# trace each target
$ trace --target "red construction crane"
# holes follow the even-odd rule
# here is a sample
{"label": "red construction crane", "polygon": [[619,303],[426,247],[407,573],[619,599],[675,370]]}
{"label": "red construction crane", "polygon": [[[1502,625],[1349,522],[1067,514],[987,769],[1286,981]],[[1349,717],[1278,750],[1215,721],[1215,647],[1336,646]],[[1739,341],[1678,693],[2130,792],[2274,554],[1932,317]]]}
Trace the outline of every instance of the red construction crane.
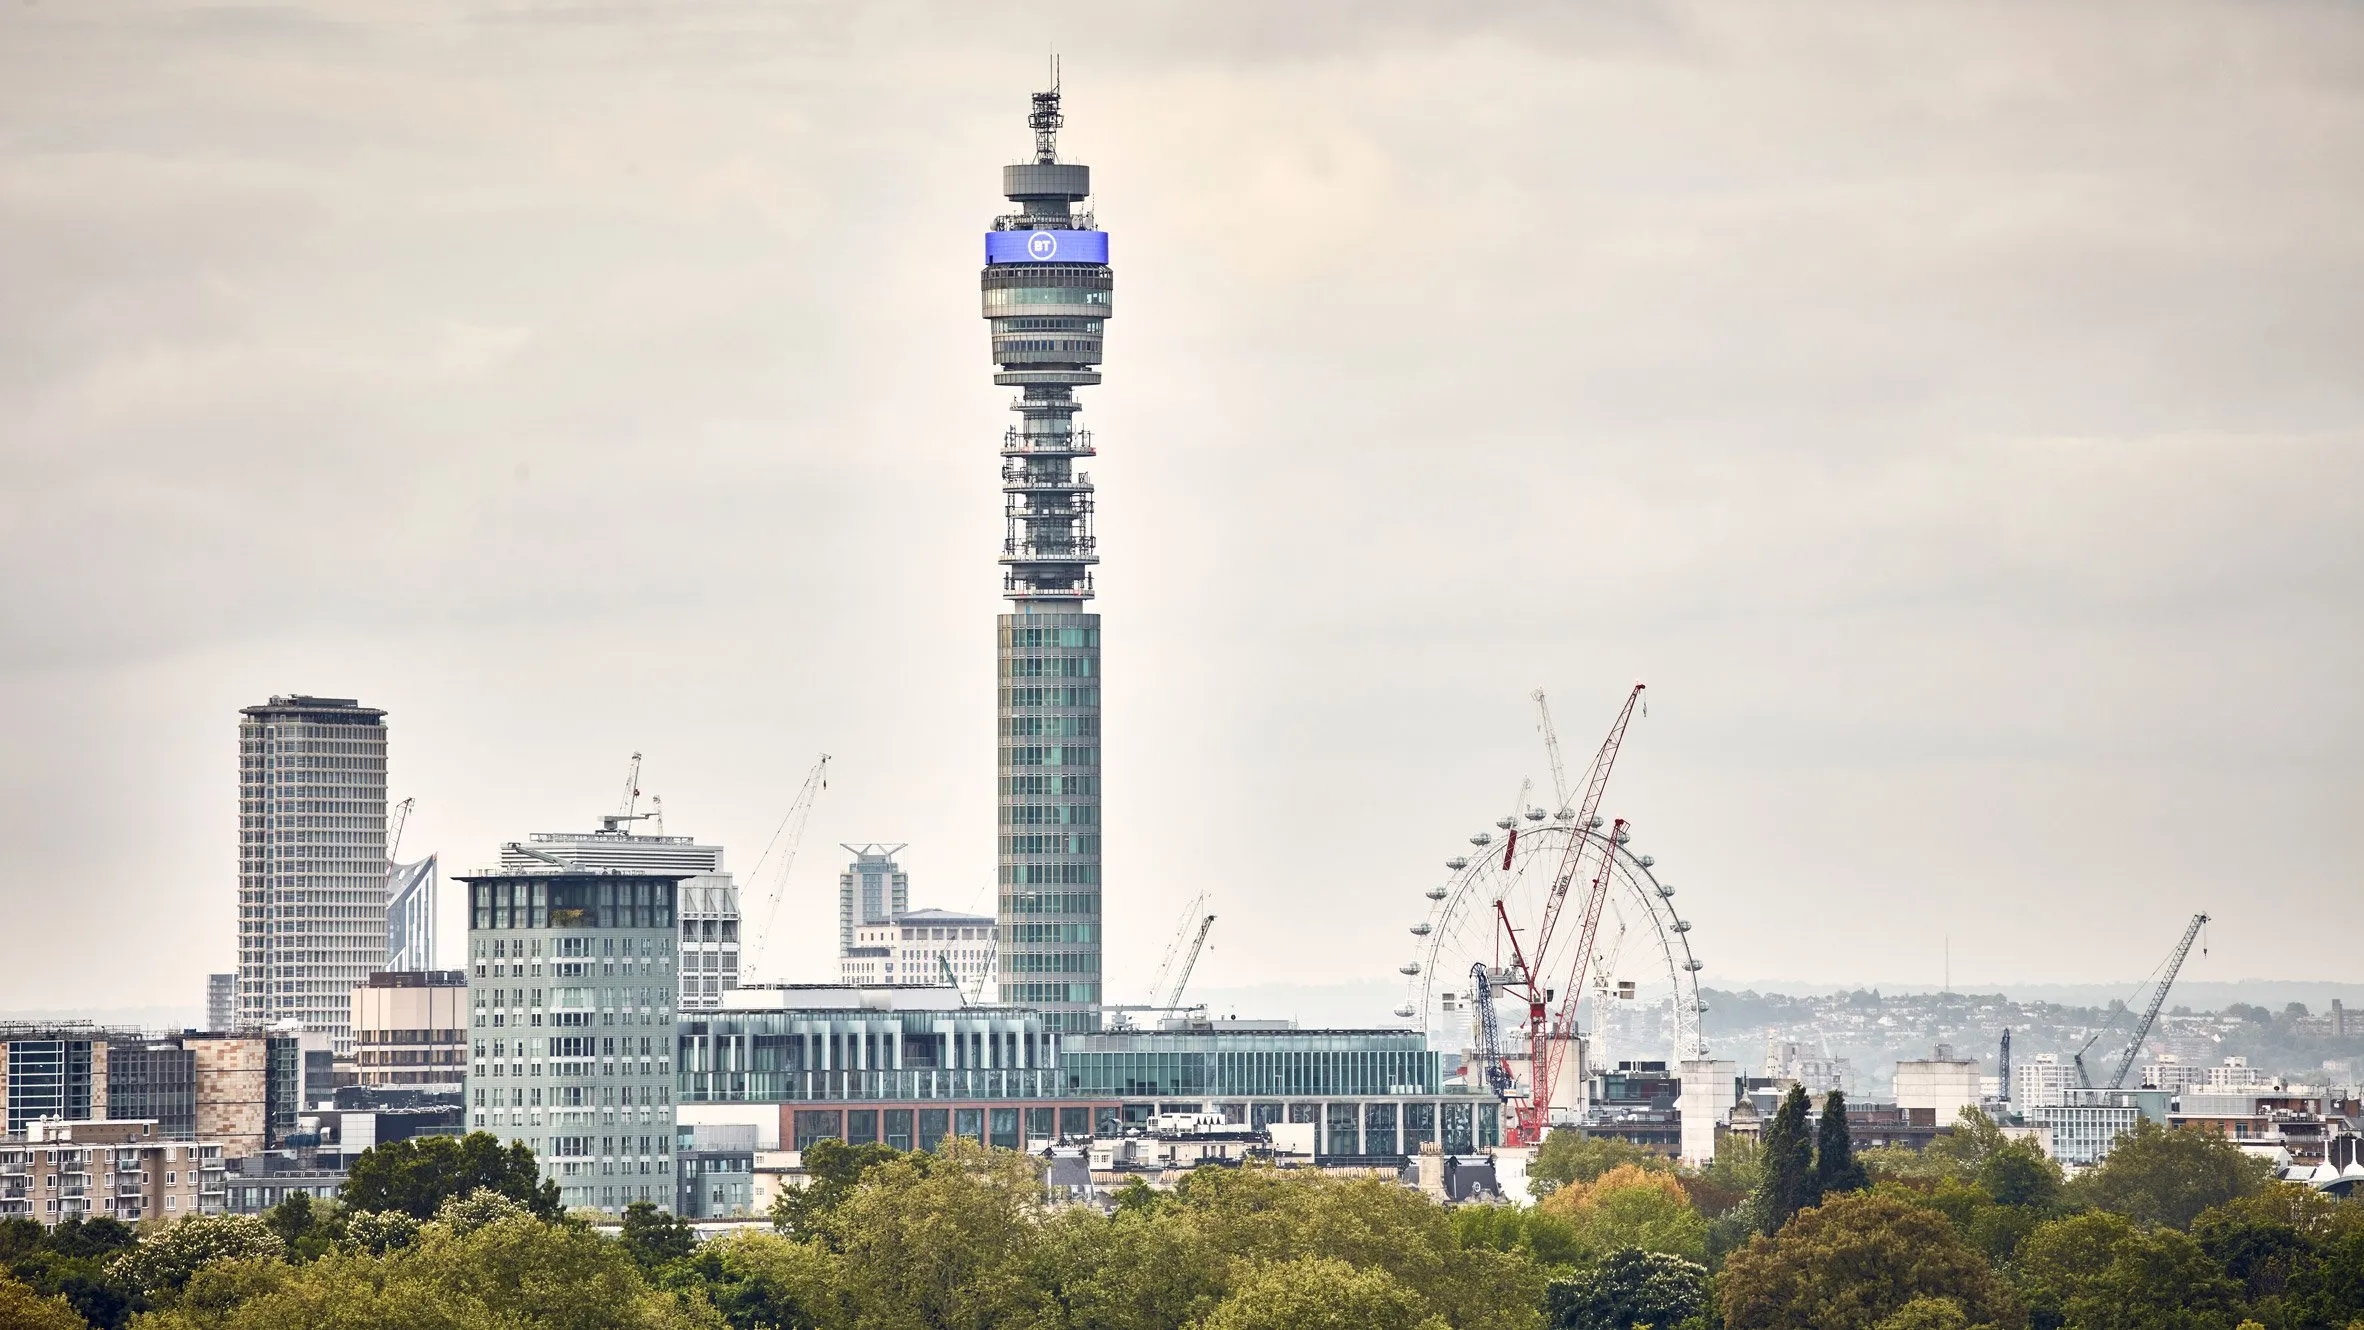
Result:
{"label": "red construction crane", "polygon": [[[1518,965],[1508,989],[1528,1002],[1530,1093],[1525,1102],[1513,1105],[1514,1119],[1506,1144],[1537,1145],[1546,1129],[1555,1070],[1550,1046],[1555,1035],[1565,1037],[1549,1009],[1556,993],[1551,981],[1554,934],[1569,889],[1582,872],[1601,801],[1630,721],[1646,687],[1638,682],[1631,691],[1588,770],[1582,802],[1573,812],[1572,833],[1547,895],[1544,913],[1529,946],[1520,946],[1514,934],[1508,939]],[[1562,992],[1566,1034],[1573,1034],[1574,1013],[1607,891],[1616,842],[1624,826],[1621,821],[1608,833],[1599,869],[1589,882],[1579,943]],[[1501,926],[1510,930],[1506,915]]]}

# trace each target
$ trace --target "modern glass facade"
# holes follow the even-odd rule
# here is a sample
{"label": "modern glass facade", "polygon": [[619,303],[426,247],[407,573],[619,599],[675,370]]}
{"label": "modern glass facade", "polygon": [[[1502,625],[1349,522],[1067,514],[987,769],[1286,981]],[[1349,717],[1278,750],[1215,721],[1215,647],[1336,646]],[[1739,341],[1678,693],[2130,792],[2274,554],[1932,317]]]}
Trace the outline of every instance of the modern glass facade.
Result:
{"label": "modern glass facade", "polygon": [[1053,1098],[1060,1094],[1057,1041],[1037,1012],[1004,1007],[959,1007],[937,1010],[809,1009],[702,1013],[681,1023],[678,1042],[680,1092],[683,1102],[764,1102]]}
{"label": "modern glass facade", "polygon": [[95,1103],[102,1117],[105,1098],[103,1082],[105,1064],[104,1043],[87,1038],[32,1038],[8,1038],[5,1048],[7,1131],[17,1132],[43,1117],[75,1121],[93,1119]]}
{"label": "modern glass facade", "polygon": [[1219,1112],[1228,1119],[1261,1128],[1276,1123],[1313,1124],[1317,1131],[1316,1154],[1328,1158],[1386,1158],[1411,1155],[1433,1142],[1449,1153],[1469,1153],[1501,1144],[1500,1102],[1489,1094],[1444,1085],[1445,1054],[1428,1049],[1421,1034],[1398,1030],[1198,1029],[1106,1032],[1066,1037],[1060,1051],[1061,1084],[1067,1096],[1118,1098],[1122,1122],[1140,1123],[1161,1112]]}
{"label": "modern glass facade", "polygon": [[1074,1093],[1159,1098],[1324,1095],[1351,1096],[1441,1094],[1444,1054],[1427,1049],[1420,1034],[1394,1031],[1242,1031],[1238,1032],[1111,1032],[1069,1040],[1061,1060],[1065,1087]]}
{"label": "modern glass facade", "polygon": [[612,871],[508,873],[467,878],[470,924],[468,1113],[470,1129],[483,1129],[532,1148],[569,1207],[593,1207],[613,1213],[639,1199],[670,1207],[676,1197],[673,1167],[677,876]]}
{"label": "modern glass facade", "polygon": [[1097,563],[1093,484],[1076,463],[1095,455],[1090,432],[1077,428],[1075,388],[1099,384],[1105,322],[1112,312],[1113,270],[1104,262],[1057,262],[1062,252],[1104,259],[1105,238],[1079,208],[1090,195],[1090,168],[1056,159],[1061,94],[1056,89],[1033,95],[1034,161],[1004,169],[1003,193],[1016,209],[996,218],[981,282],[983,316],[989,320],[996,383],[1021,390],[1012,407],[1020,420],[1003,435],[1001,479],[1005,497],[1004,592],[1012,604],[997,622],[999,998],[1043,1010],[1053,1031],[1097,1030],[1104,996],[1101,956],[1101,620],[1083,609],[1093,599],[1092,570]]}

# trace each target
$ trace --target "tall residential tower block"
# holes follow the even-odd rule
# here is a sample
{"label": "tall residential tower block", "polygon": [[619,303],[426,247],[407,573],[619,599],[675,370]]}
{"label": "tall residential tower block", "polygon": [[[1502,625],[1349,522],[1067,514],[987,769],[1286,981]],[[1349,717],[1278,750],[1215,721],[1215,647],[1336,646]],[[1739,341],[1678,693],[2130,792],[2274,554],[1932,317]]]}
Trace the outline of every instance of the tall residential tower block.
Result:
{"label": "tall residential tower block", "polygon": [[238,1025],[255,1027],[291,1019],[332,1036],[337,1055],[348,1054],[351,989],[384,966],[387,952],[386,731],[383,711],[346,699],[290,695],[242,709],[239,736],[240,803]]}
{"label": "tall residential tower block", "polygon": [[1000,1001],[1043,1010],[1047,1028],[1068,1033],[1098,1030],[1102,990],[1101,722],[1100,615],[1086,612],[1094,593],[1093,484],[1078,464],[1094,455],[1091,435],[1077,426],[1075,388],[1097,384],[1113,283],[1106,237],[1084,206],[1091,195],[1089,166],[1057,160],[1060,94],[1056,87],[1031,98],[1032,159],[1003,168],[1003,194],[1012,206],[986,235],[981,312],[990,322],[996,384],[1019,390],[1001,447],[1006,529],[1000,559],[1009,609],[998,618],[998,919]]}

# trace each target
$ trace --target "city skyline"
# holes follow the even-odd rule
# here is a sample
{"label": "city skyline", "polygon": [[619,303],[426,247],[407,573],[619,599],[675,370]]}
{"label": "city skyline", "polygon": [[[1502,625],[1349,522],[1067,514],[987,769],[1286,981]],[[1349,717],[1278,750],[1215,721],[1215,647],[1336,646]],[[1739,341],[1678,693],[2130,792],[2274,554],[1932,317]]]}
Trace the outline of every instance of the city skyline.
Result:
{"label": "city skyline", "polygon": [[[1517,12],[1450,29],[1394,11],[1357,25],[1275,16],[1250,27],[1122,14],[1064,58],[1073,157],[1099,169],[1127,274],[1123,377],[1097,395],[1113,666],[1107,998],[1138,1001],[1188,899],[1210,886],[1219,918],[1195,988],[1389,979],[1437,866],[1546,771],[1526,691],[1546,687],[1571,751],[1585,751],[1635,678],[1651,687],[1608,804],[1683,888],[1709,982],[1729,986],[1835,950],[1834,982],[1952,971],[1956,987],[2140,976],[2184,915],[2218,913],[2211,975],[2364,980],[2364,961],[2291,946],[2355,899],[2347,813],[2362,799],[2364,405],[2351,366],[2364,346],[2364,207],[2338,177],[2364,143],[2352,17],[2278,13],[2241,29],[2271,87],[2087,15],[1995,26],[1940,8],[1832,48],[1765,16],[1671,11],[1664,23]],[[18,470],[0,540],[33,575],[3,593],[9,903],[35,928],[97,906],[149,965],[98,980],[71,956],[33,956],[0,980],[0,1009],[194,1004],[235,957],[236,805],[225,717],[271,693],[360,697],[396,729],[387,796],[418,798],[403,853],[469,874],[535,828],[584,825],[637,749],[677,823],[750,865],[819,751],[836,755],[780,917],[812,920],[765,968],[832,978],[833,843],[902,840],[928,906],[992,911],[988,610],[1001,594],[988,427],[1009,394],[986,383],[969,296],[983,181],[1024,154],[1015,119],[1041,52],[972,15],[911,33],[875,16],[616,16],[566,30],[424,21],[453,45],[431,50],[387,10],[95,27],[52,6],[7,15],[0,70],[49,129],[0,146],[24,193],[0,209],[20,291],[0,334],[36,349],[0,387],[0,433]],[[855,224],[813,179],[851,182],[873,205]],[[1976,117],[1928,95],[1931,85],[1982,89]]]}

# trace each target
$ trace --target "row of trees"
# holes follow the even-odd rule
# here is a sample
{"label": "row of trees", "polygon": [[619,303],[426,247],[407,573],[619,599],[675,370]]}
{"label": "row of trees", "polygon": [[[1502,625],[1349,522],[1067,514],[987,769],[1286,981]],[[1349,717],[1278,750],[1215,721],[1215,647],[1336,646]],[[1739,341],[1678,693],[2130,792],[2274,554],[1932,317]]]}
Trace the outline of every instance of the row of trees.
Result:
{"label": "row of trees", "polygon": [[821,1143],[805,1153],[811,1184],[777,1206],[770,1230],[699,1242],[690,1226],[643,1203],[612,1237],[559,1210],[526,1156],[489,1138],[395,1143],[365,1156],[340,1204],[294,1199],[263,1217],[197,1217],[141,1234],[109,1221],[0,1224],[0,1326],[60,1330],[293,1330],[297,1327],[607,1330],[860,1330],[1032,1328],[1043,1330],[1674,1330],[2087,1330],[2293,1330],[2364,1325],[2364,1208],[2279,1182],[2221,1139],[2147,1126],[2121,1142],[2106,1165],[2068,1182],[2051,1162],[1974,1114],[1925,1152],[1850,1149],[1840,1100],[1825,1101],[1817,1133],[1801,1096],[1783,1105],[1760,1146],[1732,1140],[1710,1168],[1690,1171],[1622,1142],[1555,1133],[1535,1158],[1536,1204],[1445,1208],[1390,1180],[1251,1168],[1203,1167],[1170,1193],[1130,1184],[1110,1211],[1047,1205],[1036,1159],[956,1141],[931,1154]]}

